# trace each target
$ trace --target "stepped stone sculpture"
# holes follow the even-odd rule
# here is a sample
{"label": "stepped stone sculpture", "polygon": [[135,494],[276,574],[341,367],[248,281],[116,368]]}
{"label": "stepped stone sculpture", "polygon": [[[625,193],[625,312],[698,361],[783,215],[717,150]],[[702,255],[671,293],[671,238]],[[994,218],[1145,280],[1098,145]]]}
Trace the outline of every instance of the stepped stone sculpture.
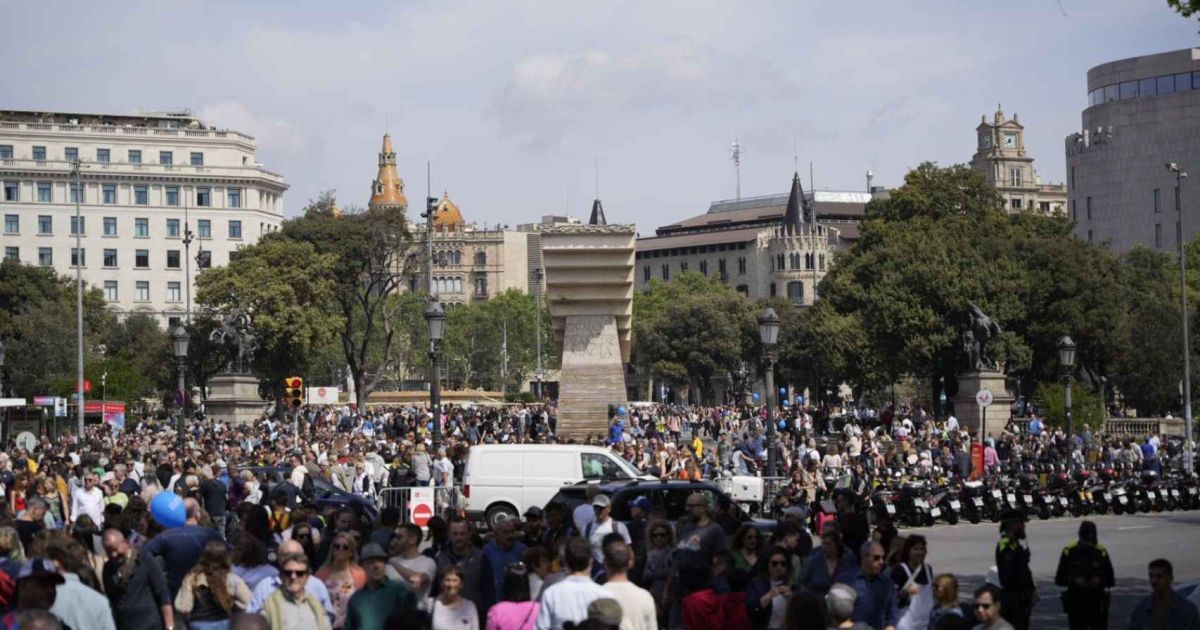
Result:
{"label": "stepped stone sculpture", "polygon": [[631,225],[571,225],[550,226],[542,231],[542,251],[547,297],[554,336],[562,355],[557,429],[560,439],[583,439],[590,435],[607,433],[609,406],[626,404],[625,364],[629,361],[634,281],[634,252],[636,233]]}
{"label": "stepped stone sculpture", "polygon": [[[958,392],[952,399],[955,413],[963,427],[967,428],[977,440],[992,437],[998,438],[1011,419],[1011,406],[1016,398],[1007,390],[1006,376],[989,350],[988,343],[1001,332],[1000,325],[973,303],[969,303],[961,333],[962,370],[958,376]],[[993,403],[985,409],[977,404],[976,397],[981,389],[987,389],[992,393]]]}

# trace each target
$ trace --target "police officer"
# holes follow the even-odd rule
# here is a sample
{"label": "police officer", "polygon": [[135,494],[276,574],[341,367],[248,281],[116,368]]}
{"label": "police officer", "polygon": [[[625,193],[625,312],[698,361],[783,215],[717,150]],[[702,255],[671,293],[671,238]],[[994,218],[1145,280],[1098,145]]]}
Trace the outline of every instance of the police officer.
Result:
{"label": "police officer", "polygon": [[1030,551],[1026,543],[1025,518],[1023,514],[1015,510],[1006,510],[1001,514],[1000,539],[995,550],[996,565],[1002,590],[1001,607],[1004,618],[1017,630],[1029,630],[1031,611],[1038,601],[1036,586],[1029,567]]}
{"label": "police officer", "polygon": [[1115,585],[1113,568],[1107,550],[1098,542],[1096,525],[1090,521],[1082,521],[1079,530],[1079,540],[1066,545],[1060,557],[1055,579],[1056,585],[1067,588],[1061,599],[1071,630],[1106,630],[1109,600],[1108,589]]}

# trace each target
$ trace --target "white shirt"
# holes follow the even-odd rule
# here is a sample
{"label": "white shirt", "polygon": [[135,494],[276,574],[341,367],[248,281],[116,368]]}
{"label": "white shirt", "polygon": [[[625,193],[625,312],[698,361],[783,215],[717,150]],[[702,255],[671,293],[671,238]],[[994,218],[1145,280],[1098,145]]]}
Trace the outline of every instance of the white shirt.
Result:
{"label": "white shirt", "polygon": [[87,514],[97,526],[102,526],[104,522],[103,514],[104,504],[104,494],[98,487],[94,487],[89,491],[83,488],[78,488],[72,493],[71,522],[74,523],[80,514]]}
{"label": "white shirt", "polygon": [[541,605],[536,624],[537,630],[562,630],[566,621],[578,623],[586,619],[588,606],[595,600],[603,598],[611,598],[612,593],[594,582],[589,577],[570,575],[562,580],[546,588],[541,594]]}
{"label": "white shirt", "polygon": [[622,611],[621,630],[657,630],[657,616],[655,603],[651,594],[647,591],[628,581],[614,582],[610,581],[602,587],[611,592],[613,598],[620,604]]}
{"label": "white shirt", "polygon": [[455,468],[451,460],[447,457],[443,457],[434,461],[433,467],[435,472],[435,478],[440,482],[436,485],[448,487],[453,485],[454,471]]}
{"label": "white shirt", "polygon": [[[435,560],[419,553],[415,558],[404,558],[400,556],[396,556],[389,559],[389,564],[398,567],[425,575],[422,588],[416,592],[418,602],[428,598],[434,578],[437,574],[437,566]],[[411,587],[411,583],[404,578],[400,578],[407,585]]]}
{"label": "white shirt", "polygon": [[631,539],[626,526],[610,517],[603,523],[597,523],[594,527],[589,537],[593,558],[598,563],[603,563],[602,541],[609,533],[619,533],[627,544],[631,543]]}
{"label": "white shirt", "polygon": [[948,432],[955,432],[959,430],[959,421],[954,415],[950,415],[947,419],[946,423],[946,427]]}

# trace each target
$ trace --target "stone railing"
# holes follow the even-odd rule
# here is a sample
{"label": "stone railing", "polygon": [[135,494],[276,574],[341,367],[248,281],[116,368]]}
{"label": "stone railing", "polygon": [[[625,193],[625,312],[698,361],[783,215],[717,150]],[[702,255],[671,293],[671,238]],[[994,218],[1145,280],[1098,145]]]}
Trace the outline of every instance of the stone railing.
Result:
{"label": "stone railing", "polygon": [[49,123],[36,123],[5,121],[0,123],[0,130],[22,130],[44,132],[59,132],[72,134],[135,135],[152,135],[156,136],[222,139],[229,139],[254,144],[255,140],[252,136],[235,131],[185,128],[159,128],[135,126],[94,125],[80,125]]}
{"label": "stone railing", "polygon": [[[1105,433],[1111,435],[1136,436],[1144,436],[1149,434],[1166,435],[1184,435],[1184,419],[1174,418],[1169,419],[1161,418],[1135,418],[1109,417],[1105,423]],[[1013,417],[1010,422],[1023,433],[1031,419],[1027,417]],[[1078,425],[1075,429],[1080,430],[1083,425]]]}

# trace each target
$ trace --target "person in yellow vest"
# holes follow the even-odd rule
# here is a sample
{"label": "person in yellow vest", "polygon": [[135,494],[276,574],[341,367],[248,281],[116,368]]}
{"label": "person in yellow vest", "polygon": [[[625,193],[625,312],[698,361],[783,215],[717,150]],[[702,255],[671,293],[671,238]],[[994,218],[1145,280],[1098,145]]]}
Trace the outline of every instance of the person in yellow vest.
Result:
{"label": "person in yellow vest", "polygon": [[1107,550],[1099,543],[1095,522],[1083,521],[1079,528],[1079,539],[1067,545],[1060,556],[1054,584],[1067,588],[1061,598],[1071,628],[1106,628],[1109,608],[1109,589],[1115,585],[1114,570]]}

